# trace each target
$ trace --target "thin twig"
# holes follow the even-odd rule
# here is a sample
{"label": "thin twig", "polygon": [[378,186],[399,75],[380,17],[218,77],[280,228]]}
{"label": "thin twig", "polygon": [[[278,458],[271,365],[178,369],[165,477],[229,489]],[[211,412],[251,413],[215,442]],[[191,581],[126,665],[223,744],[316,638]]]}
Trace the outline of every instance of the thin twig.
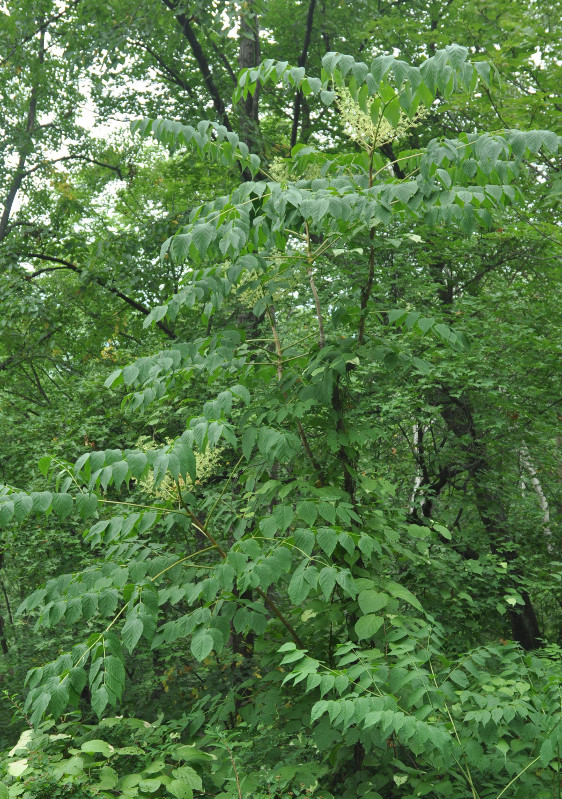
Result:
{"label": "thin twig", "polygon": [[[212,545],[219,553],[223,559],[227,559],[227,553],[216,540],[205,526],[190,509],[185,503],[178,486],[178,492],[180,503],[185,511],[192,521],[195,527]],[[304,644],[294,629],[291,623],[281,612],[275,603],[259,586],[256,590],[272,613],[276,616],[286,628],[299,648],[304,648]]]}
{"label": "thin twig", "polygon": [[[280,383],[282,376],[283,356],[282,358],[283,349],[281,345],[277,329],[273,306],[267,306],[267,312],[275,343],[275,347],[278,360],[277,367],[277,372],[278,380]],[[297,426],[304,449],[318,475],[320,481],[323,486],[325,482],[322,469],[315,457],[310,446],[309,442],[303,427],[299,419]],[[282,391],[282,396],[287,399],[286,393]]]}
{"label": "thin twig", "polygon": [[319,348],[322,349],[325,345],[325,338],[322,313],[318,292],[314,280],[313,271],[312,269],[313,257],[310,244],[310,234],[308,222],[305,223],[306,230],[307,252],[307,272],[315,304],[318,323],[319,335]]}
{"label": "thin twig", "polygon": [[225,747],[229,754],[230,759],[232,764],[235,776],[238,791],[238,795],[239,799],[243,799],[242,798],[241,788],[237,771],[236,766],[231,750],[224,740],[223,743]]}

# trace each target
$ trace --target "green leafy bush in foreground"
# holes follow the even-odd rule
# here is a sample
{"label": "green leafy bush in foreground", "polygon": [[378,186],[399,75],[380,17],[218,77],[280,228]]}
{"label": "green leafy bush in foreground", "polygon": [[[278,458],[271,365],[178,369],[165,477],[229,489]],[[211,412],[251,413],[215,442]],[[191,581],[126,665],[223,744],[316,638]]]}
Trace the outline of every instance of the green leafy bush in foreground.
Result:
{"label": "green leafy bush in foreground", "polygon": [[[434,228],[449,226],[459,235],[487,229],[518,195],[515,183],[525,157],[556,153],[561,139],[548,131],[515,131],[437,139],[401,159],[405,178],[396,178],[379,152],[379,133],[407,126],[424,106],[491,79],[485,64],[469,62],[466,48],[447,47],[416,68],[391,57],[376,58],[370,66],[333,52],[326,55],[320,79],[275,61],[242,73],[238,93],[245,98],[261,84],[284,82],[330,106],[344,95],[367,121],[354,157],[296,147],[280,180],[271,180],[237,135],[206,121],[195,127],[145,119],[133,129],[229,167],[238,164],[254,176],[229,194],[197,207],[162,248],[161,257],[183,267],[178,291],[146,316],[145,327],[164,321],[179,332],[167,348],[118,367],[105,382],[108,389],[127,388],[124,406],[133,414],[154,413],[168,434],[179,417],[182,431],[148,447],[89,449],[74,463],[46,456],[39,465],[52,490],[27,492],[4,486],[0,500],[0,523],[7,528],[41,516],[87,528],[83,540],[93,548],[90,566],[55,577],[25,599],[17,612],[38,631],[68,626],[75,640],[48,663],[29,670],[23,716],[30,724],[4,764],[0,797],[165,796],[365,798],[369,799],[555,797],[559,786],[561,730],[560,651],[555,645],[536,652],[529,625],[529,584],[491,493],[494,478],[475,432],[473,405],[462,389],[462,365],[471,361],[471,341],[444,307],[440,314],[376,305],[377,254],[382,246],[408,247]],[[488,541],[479,554],[449,526],[404,508],[377,452],[394,452],[379,407],[414,386],[441,430],[456,441],[456,468],[465,474]],[[518,643],[499,642],[506,625],[499,619],[488,625],[479,646],[457,646],[471,640],[472,606],[486,607],[486,576],[495,574],[494,603],[509,620]],[[113,715],[122,702],[132,712],[137,678],[149,697],[151,723]],[[452,571],[460,580],[448,606],[431,592]],[[76,710],[90,707],[99,719],[76,720]]]}

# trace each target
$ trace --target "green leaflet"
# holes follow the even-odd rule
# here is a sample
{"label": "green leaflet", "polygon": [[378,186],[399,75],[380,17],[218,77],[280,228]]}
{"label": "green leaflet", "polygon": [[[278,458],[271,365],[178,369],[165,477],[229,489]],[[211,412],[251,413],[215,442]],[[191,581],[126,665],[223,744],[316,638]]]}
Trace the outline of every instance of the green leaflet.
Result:
{"label": "green leaflet", "polygon": [[259,170],[260,158],[254,154],[250,154],[247,145],[239,139],[237,135],[228,131],[224,126],[208,121],[201,121],[195,130],[191,125],[186,125],[162,119],[150,119],[146,118],[132,123],[130,129],[144,137],[152,134],[160,142],[173,149],[183,146],[195,147],[201,155],[224,165],[232,165],[238,162],[244,168],[249,168],[254,175]]}
{"label": "green leaflet", "polygon": [[[430,133],[387,140],[396,162],[371,140],[355,146],[298,145],[267,177],[241,137],[207,120],[196,126],[145,118],[132,129],[188,156],[166,164],[171,171],[198,158],[250,171],[254,179],[235,182],[225,168],[220,197],[204,185],[189,194],[189,211],[160,221],[151,241],[162,244],[160,270],[120,273],[143,303],[143,320],[115,326],[115,348],[104,348],[106,387],[126,391],[119,418],[135,435],[108,423],[73,465],[46,455],[38,469],[53,491],[23,493],[7,487],[0,492],[0,517],[8,544],[21,521],[37,534],[47,514],[60,529],[78,526],[92,548],[88,567],[48,581],[20,605],[18,625],[35,615],[37,632],[65,623],[93,630],[86,642],[29,673],[26,708],[35,723],[78,706],[86,684],[102,724],[61,772],[61,780],[87,769],[92,790],[191,797],[195,791],[228,795],[339,791],[363,795],[428,795],[438,787],[445,797],[484,790],[500,796],[499,780],[521,774],[521,795],[538,795],[539,769],[524,768],[536,758],[552,777],[559,744],[557,664],[502,644],[466,652],[486,617],[486,640],[497,641],[508,620],[488,598],[488,585],[503,584],[500,609],[520,610],[524,591],[532,588],[535,559],[522,571],[484,550],[474,559],[468,546],[490,539],[485,516],[473,502],[486,490],[474,477],[524,495],[522,521],[541,528],[529,487],[519,489],[524,457],[501,474],[495,441],[517,438],[516,395],[524,390],[494,365],[507,341],[515,359],[534,339],[529,327],[507,340],[505,304],[523,316],[530,293],[543,290],[509,261],[541,263],[544,243],[516,231],[502,238],[493,227],[516,224],[503,209],[520,199],[515,183],[529,159],[551,159],[560,138],[545,131],[434,135],[440,118],[432,112]],[[470,62],[467,47],[441,49],[417,67],[387,55],[365,64],[337,51],[325,54],[320,78],[308,77],[304,68],[270,60],[241,73],[236,100],[254,96],[258,85],[289,87],[286,102],[308,95],[313,119],[339,115],[344,88],[370,124],[395,133],[424,106],[451,114],[454,93],[494,83],[492,66]],[[167,715],[171,707],[175,728],[155,720],[148,746],[112,747],[102,730],[125,739],[120,711],[129,656]],[[216,756],[216,768],[202,774],[165,760],[178,740],[203,741],[217,753],[206,757],[185,743],[172,759],[204,763]],[[289,751],[283,762],[256,768],[256,752]],[[549,441],[539,415],[529,425],[537,439]],[[501,292],[503,271],[511,269],[512,291]],[[135,773],[125,775],[120,758],[135,758]],[[366,768],[343,758],[365,750]],[[430,504],[444,525],[421,519]],[[424,149],[399,150],[432,137]],[[547,329],[546,310],[535,326]],[[480,273],[489,281],[478,296]],[[343,121],[332,141],[346,134]],[[456,590],[462,578],[471,593]]]}
{"label": "green leaflet", "polygon": [[355,630],[359,639],[359,640],[373,637],[380,629],[383,623],[383,617],[373,614],[369,614],[361,617],[355,624]]}
{"label": "green leaflet", "polygon": [[191,641],[191,650],[193,655],[197,661],[202,661],[210,654],[213,648],[213,636],[206,629],[202,628],[194,635]]}

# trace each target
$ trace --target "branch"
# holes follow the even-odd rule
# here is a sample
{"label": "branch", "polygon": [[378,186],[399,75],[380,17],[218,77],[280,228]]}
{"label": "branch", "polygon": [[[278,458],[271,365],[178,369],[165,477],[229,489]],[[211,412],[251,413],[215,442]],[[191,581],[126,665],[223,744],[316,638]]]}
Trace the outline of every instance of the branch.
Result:
{"label": "branch", "polygon": [[529,450],[525,442],[523,440],[520,450],[520,457],[521,463],[531,477],[531,483],[538,499],[540,507],[543,513],[543,521],[544,535],[546,539],[546,548],[549,553],[553,553],[554,548],[551,542],[552,538],[552,531],[550,527],[550,515],[549,504],[537,474],[537,471],[531,458]]}
{"label": "branch", "polygon": [[307,248],[308,258],[307,271],[312,292],[315,304],[319,331],[319,348],[322,349],[325,345],[325,338],[322,312],[318,292],[314,280],[312,263],[314,259],[311,251],[310,242],[310,235],[308,222],[305,223],[306,229]]}
{"label": "branch", "polygon": [[372,226],[369,236],[370,240],[369,265],[367,280],[361,289],[360,298],[360,318],[358,332],[358,342],[361,346],[364,343],[366,319],[368,314],[368,305],[372,290],[374,281],[375,267],[375,248],[374,244],[375,232],[375,228]]}
{"label": "branch", "polygon": [[235,86],[237,85],[237,77],[224,53],[219,49],[215,42],[211,38],[210,42],[213,49],[216,54],[223,63],[232,81]]}
{"label": "branch", "polygon": [[398,164],[398,160],[395,155],[391,142],[386,142],[379,148],[384,155],[388,158],[392,167],[395,177],[401,180],[406,180],[406,174],[401,168]]}
{"label": "branch", "polygon": [[17,356],[15,355],[11,355],[3,360],[0,364],[0,371],[3,371],[7,369],[9,365],[15,361]]}
{"label": "branch", "polygon": [[456,289],[461,291],[465,291],[467,287],[474,283],[479,281],[489,273],[503,264],[515,260],[519,261],[521,259],[525,256],[531,255],[536,248],[532,246],[518,251],[516,250],[499,259],[494,261],[486,266],[478,272],[471,278],[462,283],[457,284]]}
{"label": "branch", "polygon": [[[8,230],[8,225],[11,212],[15,199],[25,175],[25,164],[29,151],[31,139],[31,133],[35,125],[37,109],[38,92],[37,87],[37,82],[32,86],[31,91],[26,123],[26,138],[19,148],[18,157],[18,164],[9,190],[4,205],[4,210],[0,219],[0,243],[6,237]],[[43,29],[41,35],[38,60],[40,68],[44,61],[45,43],[44,39],[45,35]]]}
{"label": "branch", "polygon": [[[82,269],[75,264],[61,258],[48,255],[44,253],[23,253],[24,258],[31,258],[59,264],[62,266],[56,267],[45,267],[25,276],[25,279],[29,281],[41,274],[51,271],[57,271],[63,269],[67,269],[81,275],[86,273],[86,270]],[[147,317],[150,313],[150,309],[143,304],[128,296],[115,287],[96,276],[88,272],[88,276],[92,278],[98,285],[117,296],[127,304]],[[164,322],[160,321],[155,324],[170,338],[175,339],[176,337],[172,330]]]}
{"label": "branch", "polygon": [[205,84],[213,102],[214,107],[221,122],[227,129],[228,131],[232,132],[232,127],[226,109],[225,105],[213,80],[208,61],[196,35],[190,23],[190,19],[183,13],[178,11],[176,0],[161,0],[174,14],[178,23],[182,29],[183,34],[189,43],[202,75]]}
{"label": "branch", "polygon": [[[322,26],[321,34],[324,44],[326,53],[330,52],[333,48],[331,42],[330,37],[327,31]],[[326,6],[325,2],[322,2],[321,17],[322,21],[326,21]]]}
{"label": "branch", "polygon": [[[28,396],[16,391],[0,386],[0,392],[3,394],[7,394],[18,397],[26,402],[31,402],[41,407],[44,404],[34,397]],[[32,410],[28,408],[27,410]]]}
{"label": "branch", "polygon": [[[277,372],[278,382],[281,382],[282,378],[283,348],[282,349],[277,329],[274,308],[268,304],[266,311],[270,324],[274,340],[277,357]],[[325,481],[323,470],[314,455],[301,422],[298,419],[297,426],[302,444],[311,463],[317,473],[321,484],[324,485]],[[288,398],[285,392],[281,390],[281,394],[287,402]]]}
{"label": "branch", "polygon": [[[305,67],[311,37],[316,0],[310,0],[305,29],[305,33],[302,50],[297,61],[297,67]],[[291,149],[296,145],[298,133],[301,107],[303,96],[302,89],[296,92],[293,109],[293,120],[290,144]]]}
{"label": "branch", "polygon": [[32,174],[42,167],[48,165],[73,160],[79,160],[98,165],[105,168],[115,171],[121,180],[123,180],[123,175],[119,166],[117,166],[103,162],[97,159],[82,155],[70,155],[47,161],[43,161],[22,173],[26,177]]}
{"label": "branch", "polygon": [[39,33],[43,33],[52,23],[57,21],[61,18],[71,9],[79,4],[80,0],[74,0],[68,7],[64,9],[58,14],[50,18],[33,31],[32,33],[25,37],[13,47],[9,54],[0,62],[0,66],[6,64],[17,50],[20,47],[30,41]]}
{"label": "branch", "polygon": [[[259,21],[254,7],[256,0],[248,0],[240,6],[238,39],[239,43],[238,62],[239,69],[255,68],[259,65],[261,58],[259,32]],[[263,148],[259,133],[259,109],[260,85],[259,80],[254,92],[247,95],[245,99],[241,97],[238,104],[239,134],[251,150],[255,152],[263,152]],[[245,170],[244,180],[252,180],[251,175]]]}
{"label": "branch", "polygon": [[[15,355],[11,355],[4,359],[4,361],[0,362],[0,371],[6,370],[10,364],[17,360],[21,356]],[[56,330],[51,330],[46,333],[42,335],[39,339],[37,343],[40,344],[52,337]]]}
{"label": "branch", "polygon": [[35,368],[32,360],[29,361],[29,366],[33,376],[35,384],[36,384],[40,394],[43,398],[47,404],[50,404],[50,399],[45,390],[42,384]]}
{"label": "branch", "polygon": [[175,68],[166,63],[162,57],[147,44],[141,41],[133,41],[132,43],[137,45],[149,53],[169,76],[170,80],[184,90],[193,100],[195,97],[194,92],[187,82],[179,73]]}

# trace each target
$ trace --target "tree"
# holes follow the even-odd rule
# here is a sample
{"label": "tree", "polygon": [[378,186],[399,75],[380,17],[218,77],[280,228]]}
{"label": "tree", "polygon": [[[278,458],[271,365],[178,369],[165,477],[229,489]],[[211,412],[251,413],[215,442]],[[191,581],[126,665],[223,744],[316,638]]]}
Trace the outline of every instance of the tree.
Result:
{"label": "tree", "polygon": [[[536,317],[540,259],[552,257],[551,241],[519,230],[520,186],[536,168],[548,179],[561,139],[551,131],[509,131],[430,138],[439,123],[434,110],[478,89],[495,92],[494,73],[484,61],[470,62],[467,48],[448,46],[416,66],[386,55],[367,64],[331,51],[324,57],[321,76],[270,59],[241,73],[233,105],[247,115],[238,128],[206,120],[196,125],[146,118],[133,126],[135,133],[154,137],[176,153],[170,165],[135,144],[145,181],[163,173],[166,180],[155,201],[163,218],[141,242],[126,201],[144,194],[137,174],[107,218],[104,245],[101,227],[75,250],[90,257],[83,267],[54,249],[40,257],[61,272],[23,271],[9,286],[35,285],[37,314],[60,341],[60,292],[80,289],[81,318],[67,317],[71,334],[62,351],[73,369],[86,346],[106,354],[97,368],[113,391],[94,401],[108,416],[77,460],[75,427],[89,414],[81,400],[71,422],[72,451],[41,458],[40,469],[54,491],[3,489],[0,522],[11,532],[39,517],[53,536],[87,524],[81,568],[68,575],[58,553],[57,575],[23,601],[18,614],[48,632],[60,622],[88,627],[84,641],[56,639],[52,662],[30,670],[24,714],[41,730],[41,719],[91,707],[101,720],[94,733],[74,722],[71,740],[81,755],[47,737],[24,738],[15,754],[23,779],[45,776],[52,756],[54,779],[101,790],[191,796],[194,789],[229,796],[287,795],[455,796],[550,795],[560,730],[556,647],[534,654],[540,642],[556,639],[559,617],[546,605],[557,589],[556,575],[545,577],[556,533],[545,527],[543,475],[554,474],[556,447],[549,422],[555,411],[555,287]],[[270,165],[246,146],[251,137],[267,155],[266,124],[250,125],[259,85],[263,105],[273,114],[284,92],[292,104],[291,135],[305,103],[334,122],[334,135],[314,145],[313,137]],[[223,186],[220,194],[207,184],[184,194],[189,211],[169,210],[183,169],[203,174],[206,163]],[[105,717],[121,701],[131,711],[141,698],[150,718],[165,710],[163,731]],[[24,377],[42,397],[54,371],[38,377],[20,354]],[[79,171],[81,184],[99,180],[100,163]],[[125,304],[112,331],[109,295]],[[164,237],[159,265],[145,252]],[[548,441],[538,478],[536,441]],[[194,22],[175,6],[175,29]],[[87,311],[100,315],[103,323],[93,337]],[[23,324],[13,293],[13,331]],[[143,270],[124,266],[144,257]],[[535,215],[532,194],[523,214]],[[118,217],[126,234],[110,230]],[[128,393],[118,417],[122,384]],[[208,89],[220,122],[227,122]],[[21,775],[7,765],[14,786]],[[540,351],[541,368],[529,357]]]}

